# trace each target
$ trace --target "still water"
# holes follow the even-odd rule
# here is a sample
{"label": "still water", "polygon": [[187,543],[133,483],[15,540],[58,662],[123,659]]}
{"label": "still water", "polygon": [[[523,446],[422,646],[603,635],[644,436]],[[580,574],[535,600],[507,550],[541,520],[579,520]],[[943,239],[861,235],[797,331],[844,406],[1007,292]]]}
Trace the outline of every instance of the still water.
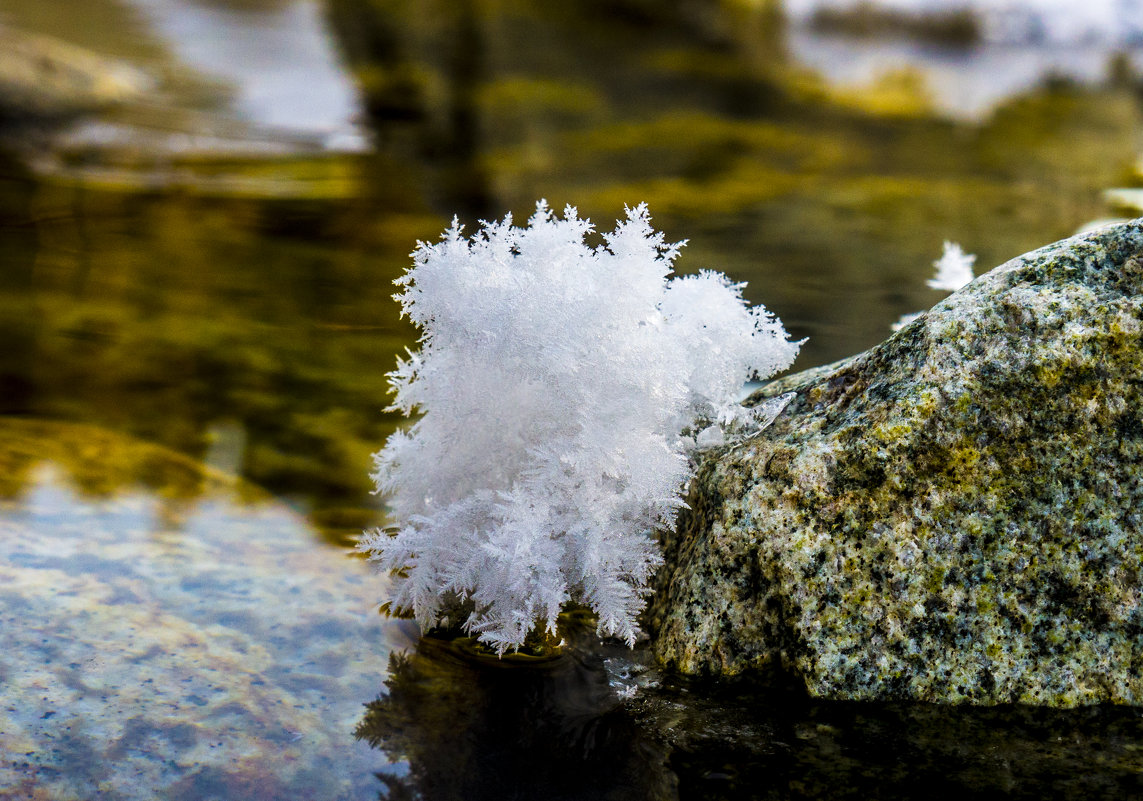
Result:
{"label": "still water", "polygon": [[[349,551],[360,530],[384,521],[383,504],[369,492],[370,457],[397,423],[386,406],[386,373],[415,336],[389,297],[416,241],[435,238],[455,213],[468,225],[512,211],[521,220],[539,198],[573,205],[607,229],[625,205],[645,201],[668,238],[689,240],[677,267],[721,269],[782,318],[793,337],[808,337],[797,367],[826,363],[879,343],[899,315],[926,308],[943,296],[924,287],[945,238],[959,242],[985,269],[1100,218],[1135,213],[1109,203],[1109,190],[1137,187],[1143,87],[1126,56],[1085,41],[1071,75],[1062,50],[847,36],[787,25],[763,3],[579,2],[549,6],[497,0],[0,0],[0,23],[65,40],[139,71],[138,92],[114,107],[34,118],[6,108],[0,142],[0,798],[665,798],[1137,797],[1143,772],[1143,724],[1134,710],[977,710],[812,703],[778,677],[764,687],[697,688],[659,674],[636,653],[595,641],[581,616],[568,614],[565,652],[490,661],[462,641],[419,640],[413,625],[376,614],[386,583]],[[987,64],[1013,64],[1003,80],[979,88]]]}

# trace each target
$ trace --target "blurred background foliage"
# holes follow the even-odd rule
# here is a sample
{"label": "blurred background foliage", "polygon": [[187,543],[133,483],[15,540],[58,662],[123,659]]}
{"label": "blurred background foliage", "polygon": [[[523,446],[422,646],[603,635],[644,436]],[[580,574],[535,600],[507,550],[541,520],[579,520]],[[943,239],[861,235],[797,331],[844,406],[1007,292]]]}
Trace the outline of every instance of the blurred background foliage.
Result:
{"label": "blurred background foliage", "polygon": [[[488,0],[0,0],[0,413],[90,423],[142,437],[260,484],[304,511],[329,541],[343,546],[381,514],[380,502],[369,494],[369,458],[398,420],[386,412],[386,373],[417,334],[399,321],[390,295],[416,241],[434,239],[454,214],[469,226],[510,212],[523,221],[539,199],[573,205],[607,230],[627,205],[645,201],[669,240],[688,239],[679,270],[717,269],[748,284],[746,296],[778,313],[794,337],[808,337],[798,368],[846,357],[881,341],[898,315],[926,308],[942,296],[923,285],[945,238],[960,242],[983,270],[1106,216],[1131,214],[1137,185],[1142,91],[1132,51],[1097,51],[1098,78],[1046,67],[985,106],[958,113],[930,67],[957,63],[967,82],[991,52],[963,20],[916,29],[883,20],[825,18],[811,30],[790,23],[777,3],[740,0],[571,0],[561,3]],[[834,52],[897,52],[904,40],[921,54],[859,81],[839,80],[820,64]],[[1026,48],[1033,65],[1051,45]]]}

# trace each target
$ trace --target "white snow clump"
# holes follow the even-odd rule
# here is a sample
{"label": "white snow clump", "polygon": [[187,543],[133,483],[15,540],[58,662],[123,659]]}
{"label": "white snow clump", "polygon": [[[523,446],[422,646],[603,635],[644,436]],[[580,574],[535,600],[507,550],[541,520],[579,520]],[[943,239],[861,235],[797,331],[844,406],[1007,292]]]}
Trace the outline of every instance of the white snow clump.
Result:
{"label": "white snow clump", "polygon": [[698,431],[706,443],[720,440],[711,431],[760,422],[735,401],[744,382],[789,367],[802,343],[789,341],[780,321],[761,307],[747,308],[739,285],[714,272],[668,279],[682,243],[669,245],[652,229],[645,204],[635,207],[595,249],[583,241],[594,227],[569,206],[560,220],[541,202],[526,228],[514,227],[510,215],[466,239],[455,219],[438,244],[418,243],[412,267],[398,280],[402,310],[422,331],[419,348],[389,374],[397,410],[420,418],[392,435],[375,458],[377,490],[388,497],[395,526],[368,532],[358,547],[394,576],[392,608],[412,611],[424,630],[438,624],[450,593],[475,603],[464,628],[501,652],[519,646],[538,621],[554,632],[559,609],[568,600],[590,605],[599,616],[599,630],[633,643],[649,577],[660,561],[653,530],[672,525],[693,468],[688,456]]}

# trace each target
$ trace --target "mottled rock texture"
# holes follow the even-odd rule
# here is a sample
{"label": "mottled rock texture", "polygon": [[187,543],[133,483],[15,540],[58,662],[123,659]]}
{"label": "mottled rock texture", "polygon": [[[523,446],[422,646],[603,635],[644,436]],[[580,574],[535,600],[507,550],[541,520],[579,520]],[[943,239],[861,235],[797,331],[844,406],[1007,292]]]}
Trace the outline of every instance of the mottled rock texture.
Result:
{"label": "mottled rock texture", "polygon": [[1068,239],[1013,260],[974,281],[880,345],[852,359],[775,382],[754,399],[793,390],[795,398],[762,435],[711,454],[701,466],[677,530],[664,538],[666,561],[647,617],[660,661],[690,675],[736,676],[779,666],[799,676],[813,696],[847,699],[904,698],[949,703],[1074,705],[1108,702],[1143,705],[1143,412],[1143,225],[1138,221]]}

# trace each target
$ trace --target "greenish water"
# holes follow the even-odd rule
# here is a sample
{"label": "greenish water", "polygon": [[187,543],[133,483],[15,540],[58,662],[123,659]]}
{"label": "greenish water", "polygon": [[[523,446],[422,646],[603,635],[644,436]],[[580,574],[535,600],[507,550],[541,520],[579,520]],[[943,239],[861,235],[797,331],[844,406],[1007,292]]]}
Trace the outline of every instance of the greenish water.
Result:
{"label": "greenish water", "polygon": [[[151,93],[119,107],[66,119],[30,121],[8,112],[0,136],[0,533],[0,618],[6,649],[0,660],[0,796],[138,798],[171,786],[170,797],[679,798],[933,797],[931,783],[966,797],[1134,797],[1143,763],[1139,717],[1129,709],[1065,712],[848,706],[810,703],[782,683],[721,697],[657,676],[632,654],[590,641],[545,664],[492,663],[376,616],[386,583],[346,551],[361,529],[383,521],[383,503],[369,492],[370,457],[393,428],[384,375],[414,338],[389,297],[417,239],[434,239],[454,213],[469,224],[510,211],[522,219],[539,198],[575,205],[603,227],[642,200],[670,239],[689,239],[679,269],[722,269],[783,319],[794,337],[809,337],[797,367],[829,362],[876,344],[901,314],[926,308],[943,296],[924,287],[945,238],[957,241],[987,268],[1113,213],[1104,191],[1138,184],[1140,85],[1129,75],[1093,85],[1048,78],[972,119],[949,117],[915,71],[856,88],[832,84],[794,59],[791,33],[775,15],[732,3],[573,2],[553,8],[511,0],[420,3],[404,0],[59,0],[0,0],[0,19],[128,61],[155,78]],[[616,690],[649,683],[624,702]]]}

